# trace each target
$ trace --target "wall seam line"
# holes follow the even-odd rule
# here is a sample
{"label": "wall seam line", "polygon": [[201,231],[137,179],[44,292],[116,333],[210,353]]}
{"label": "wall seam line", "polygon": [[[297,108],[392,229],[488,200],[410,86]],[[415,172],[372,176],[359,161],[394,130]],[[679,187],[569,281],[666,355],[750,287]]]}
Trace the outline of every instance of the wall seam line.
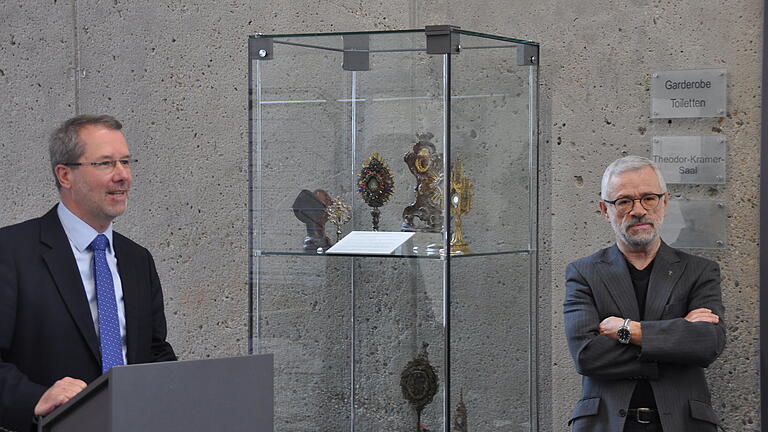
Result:
{"label": "wall seam line", "polygon": [[73,27],[73,42],[74,66],[73,70],[74,76],[74,104],[75,116],[80,114],[79,102],[80,84],[81,71],[80,68],[80,50],[78,34],[77,5],[77,0],[73,0],[72,3]]}

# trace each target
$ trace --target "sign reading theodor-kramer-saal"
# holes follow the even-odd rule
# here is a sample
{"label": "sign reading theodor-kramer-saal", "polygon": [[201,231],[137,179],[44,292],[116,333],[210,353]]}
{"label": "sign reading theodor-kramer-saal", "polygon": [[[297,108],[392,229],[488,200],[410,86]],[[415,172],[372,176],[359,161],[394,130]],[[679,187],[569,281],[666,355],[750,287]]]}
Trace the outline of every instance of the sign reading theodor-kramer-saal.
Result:
{"label": "sign reading theodor-kramer-saal", "polygon": [[661,71],[651,74],[651,118],[680,118],[703,117],[724,117],[726,113],[726,69],[700,69],[696,70]]}
{"label": "sign reading theodor-kramer-saal", "polygon": [[653,148],[651,158],[659,167],[667,183],[698,184],[724,184],[726,179],[726,137],[719,135],[711,135],[707,136],[666,136],[653,138]]}

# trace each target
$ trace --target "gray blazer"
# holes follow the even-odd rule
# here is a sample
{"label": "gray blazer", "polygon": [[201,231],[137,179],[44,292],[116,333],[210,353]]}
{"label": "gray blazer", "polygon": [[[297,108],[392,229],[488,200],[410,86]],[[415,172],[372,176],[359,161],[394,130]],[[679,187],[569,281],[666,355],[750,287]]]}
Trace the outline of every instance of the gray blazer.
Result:
{"label": "gray blazer", "polygon": [[[704,369],[720,355],[725,345],[724,307],[721,299],[719,266],[714,262],[673,249],[663,243],[655,259],[649,283],[642,331],[643,337],[642,346],[620,344],[615,340],[599,335],[598,326],[603,319],[613,316],[640,321],[639,308],[625,259],[616,245],[569,264],[566,271],[566,296],[564,304],[564,319],[568,345],[578,373],[582,375],[583,391],[569,421],[573,431],[606,432],[622,432],[629,403],[638,379],[647,379],[651,384],[664,431],[673,432],[694,432],[716,431],[719,421],[711,406],[710,394],[705,380]],[[718,324],[689,322],[683,319],[690,310],[707,307],[721,318]]]}

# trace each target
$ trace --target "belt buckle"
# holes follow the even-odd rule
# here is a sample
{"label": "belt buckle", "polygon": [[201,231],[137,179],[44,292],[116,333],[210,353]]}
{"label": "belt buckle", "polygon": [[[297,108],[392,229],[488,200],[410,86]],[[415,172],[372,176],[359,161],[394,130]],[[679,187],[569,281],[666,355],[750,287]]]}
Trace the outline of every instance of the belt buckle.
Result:
{"label": "belt buckle", "polygon": [[641,413],[651,413],[653,410],[649,408],[636,408],[636,422],[643,424],[649,424],[652,422],[649,420],[641,420]]}

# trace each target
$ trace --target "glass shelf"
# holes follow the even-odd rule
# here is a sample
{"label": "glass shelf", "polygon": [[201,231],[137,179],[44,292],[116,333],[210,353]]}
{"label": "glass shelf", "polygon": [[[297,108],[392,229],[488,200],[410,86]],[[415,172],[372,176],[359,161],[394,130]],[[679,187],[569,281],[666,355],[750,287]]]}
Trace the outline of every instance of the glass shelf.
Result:
{"label": "glass shelf", "polygon": [[[267,251],[255,250],[253,255],[262,257],[273,256],[290,256],[313,257],[346,257],[369,258],[397,258],[445,260],[445,253],[424,253],[402,254],[380,255],[356,254],[340,254],[342,253],[327,254],[323,252],[318,252],[304,251],[300,252],[280,251]],[[519,250],[515,251],[504,251],[480,253],[461,253],[453,254],[449,257],[453,259],[478,257],[498,255],[515,255],[520,254],[527,255],[534,252],[530,250]]]}

